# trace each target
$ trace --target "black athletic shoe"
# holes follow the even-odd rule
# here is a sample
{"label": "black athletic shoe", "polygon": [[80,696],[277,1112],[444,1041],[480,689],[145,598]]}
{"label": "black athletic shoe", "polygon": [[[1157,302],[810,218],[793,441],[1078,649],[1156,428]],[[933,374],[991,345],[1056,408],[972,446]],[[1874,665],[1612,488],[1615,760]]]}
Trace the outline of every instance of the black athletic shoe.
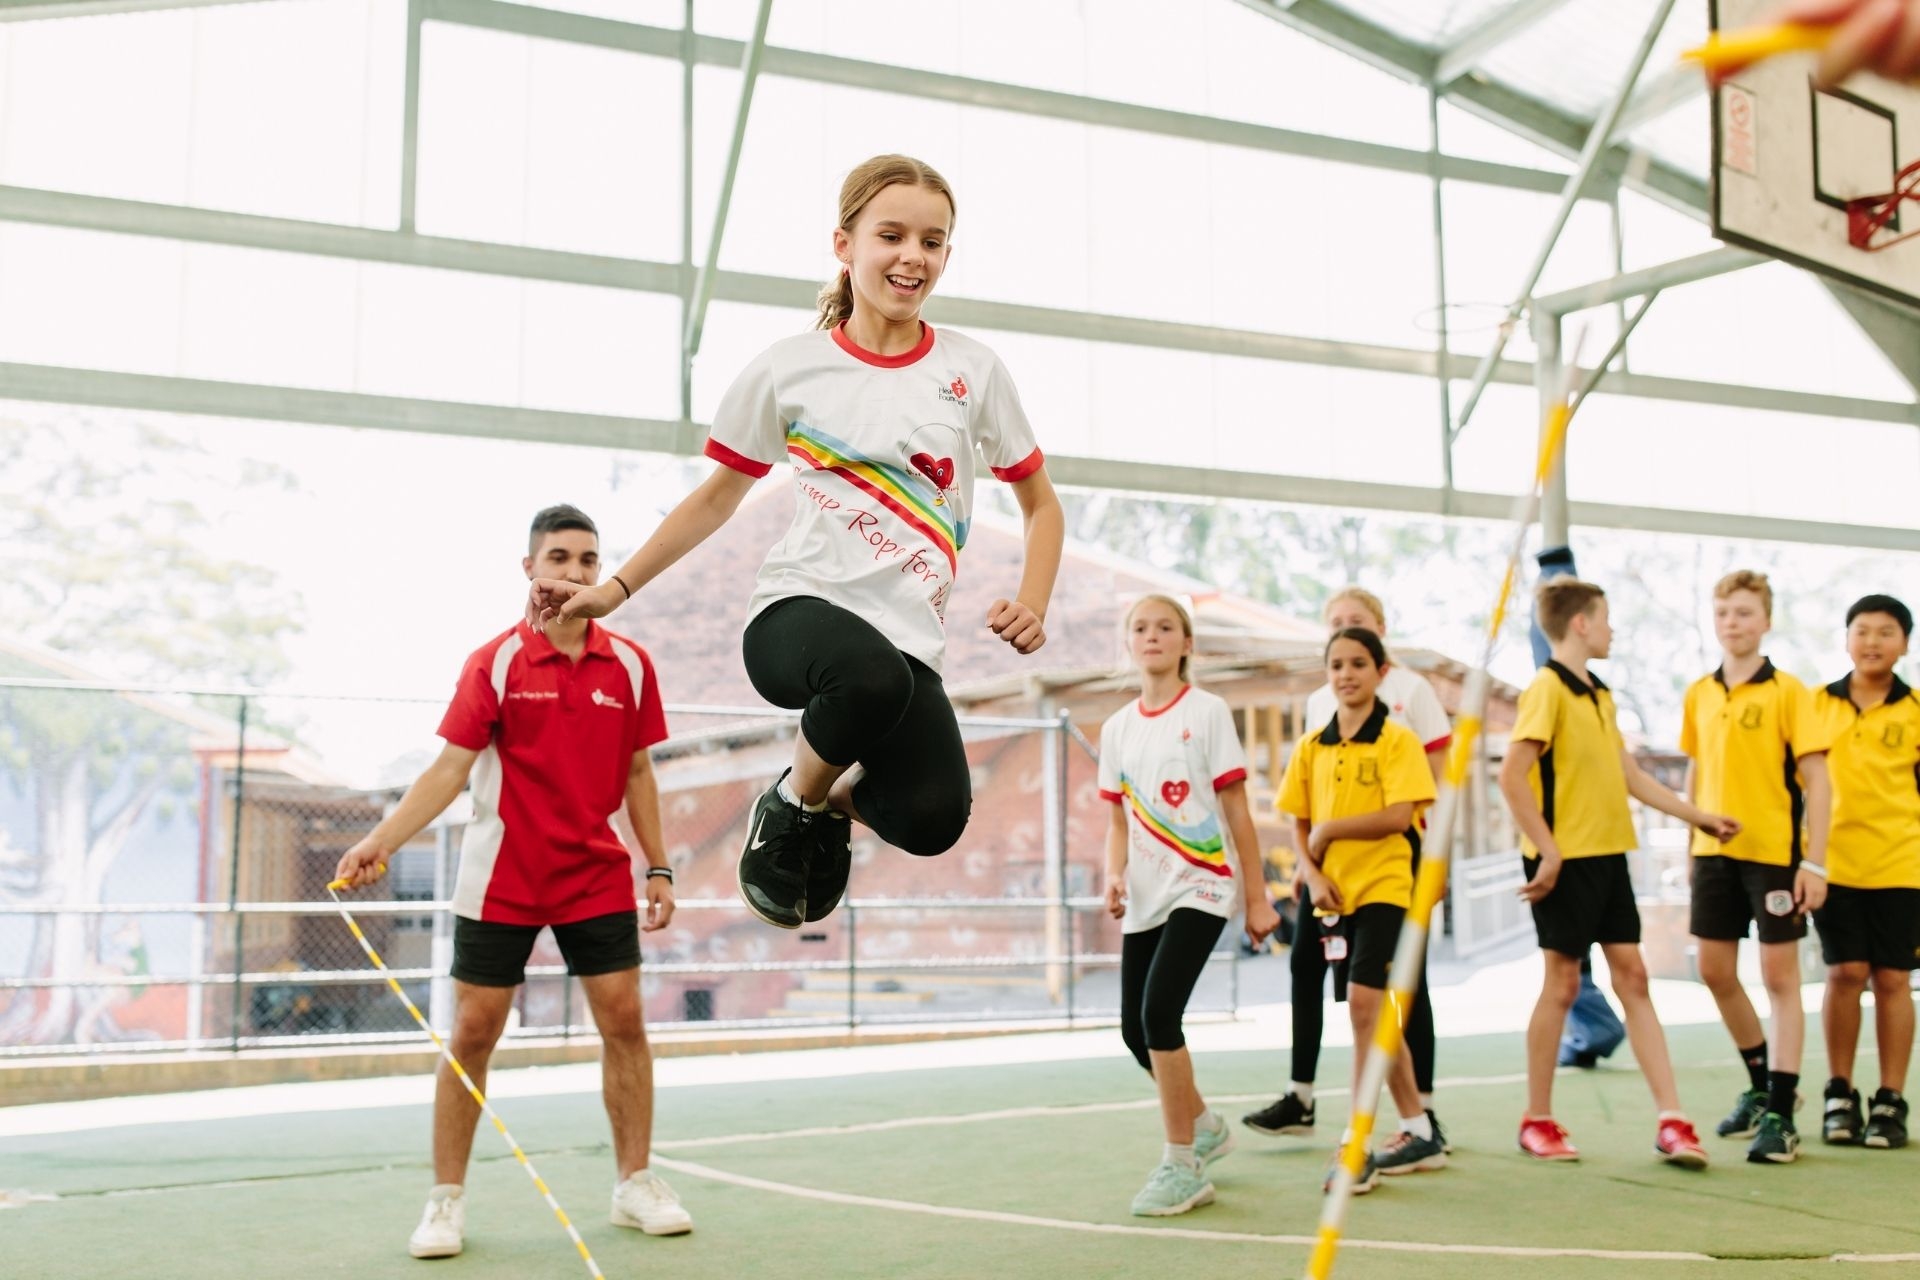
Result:
{"label": "black athletic shoe", "polygon": [[1847,1082],[1836,1079],[1830,1081],[1825,1092],[1825,1104],[1822,1128],[1822,1142],[1834,1145],[1850,1145],[1859,1143],[1863,1139],[1865,1127],[1859,1091],[1848,1088]]}
{"label": "black athletic shoe", "polygon": [[1800,1139],[1791,1118],[1768,1110],[1761,1117],[1756,1134],[1747,1150],[1746,1159],[1753,1163],[1792,1163],[1797,1157]]}
{"label": "black athletic shoe", "polygon": [[1435,1138],[1439,1145],[1442,1152],[1446,1154],[1452,1154],[1451,1143],[1443,1126],[1432,1108],[1428,1108],[1425,1113],[1432,1127]]}
{"label": "black athletic shoe", "polygon": [[1312,1136],[1316,1116],[1312,1102],[1302,1102],[1298,1095],[1290,1091],[1285,1093],[1275,1102],[1261,1110],[1244,1115],[1241,1123],[1256,1132],[1271,1136]]}
{"label": "black athletic shoe", "polygon": [[1762,1117],[1766,1114],[1769,1095],[1765,1090],[1750,1090],[1741,1093],[1732,1112],[1716,1125],[1716,1133],[1723,1138],[1751,1138],[1758,1132]]}
{"label": "black athletic shoe", "polygon": [[778,781],[759,797],[751,812],[738,868],[740,894],[751,911],[769,924],[786,929],[798,929],[806,918],[811,841],[807,830],[811,816],[779,795]]}
{"label": "black athletic shoe", "polygon": [[1865,1130],[1864,1145],[1871,1148],[1888,1149],[1904,1147],[1907,1141],[1907,1129],[1908,1103],[1900,1094],[1890,1089],[1882,1088],[1875,1093],[1869,1106]]}
{"label": "black athletic shoe", "polygon": [[850,876],[850,821],[846,815],[830,808],[808,816],[808,839],[810,846],[810,860],[806,883],[805,920],[810,923],[822,920],[832,913],[846,892]]}

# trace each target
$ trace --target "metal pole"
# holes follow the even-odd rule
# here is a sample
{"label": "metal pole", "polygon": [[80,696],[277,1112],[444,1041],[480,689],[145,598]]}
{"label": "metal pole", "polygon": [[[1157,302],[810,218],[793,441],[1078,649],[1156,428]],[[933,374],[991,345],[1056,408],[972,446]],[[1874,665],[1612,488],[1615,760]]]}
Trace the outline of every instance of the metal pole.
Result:
{"label": "metal pole", "polygon": [[1658,291],[1648,294],[1641,306],[1627,319],[1606,354],[1590,372],[1580,387],[1572,406],[1575,413],[1583,405],[1588,394],[1594,390],[1607,374],[1614,359],[1624,356],[1628,340],[1648,310],[1659,295]]}
{"label": "metal pole", "polygon": [[850,1034],[857,1028],[857,993],[858,975],[857,952],[857,909],[854,901],[850,896],[845,902],[846,912],[847,960],[848,976],[847,999],[847,1025]]}
{"label": "metal pole", "polygon": [[422,0],[408,0],[406,19],[407,25],[403,98],[403,124],[399,202],[399,231],[411,233],[415,230],[419,120],[421,44],[424,7]]}
{"label": "metal pole", "polygon": [[1431,218],[1434,260],[1436,312],[1436,373],[1440,426],[1442,474],[1442,514],[1452,511],[1454,490],[1453,437],[1450,382],[1450,339],[1448,317],[1449,298],[1446,280],[1446,260],[1441,166],[1439,110],[1440,95],[1437,89],[1430,87],[1428,97],[1429,151],[1431,198]]}
{"label": "metal pole", "polygon": [[[1552,428],[1554,412],[1562,394],[1561,332],[1562,324],[1560,315],[1536,308],[1532,314],[1531,325],[1536,348],[1535,383],[1540,403],[1543,433]],[[1569,545],[1570,523],[1567,477],[1566,448],[1554,449],[1543,487],[1539,520],[1543,547],[1563,547]]]}
{"label": "metal pole", "polygon": [[[430,962],[435,974],[429,985],[429,1020],[433,1028],[444,1033],[451,1031],[453,1018],[453,981],[450,975],[453,927],[449,911],[435,912],[430,949]],[[453,886],[451,872],[452,850],[451,827],[443,824],[436,833],[434,884],[435,902],[449,902]]]}
{"label": "metal pole", "polygon": [[250,698],[242,697],[239,701],[233,789],[230,884],[228,907],[235,912],[232,998],[231,1005],[230,1049],[236,1053],[239,1049],[243,996],[241,975],[244,971],[244,916],[237,911],[241,858],[246,733]]}
{"label": "metal pole", "polygon": [[690,359],[699,350],[735,181],[741,157],[751,104],[765,47],[765,37],[773,0],[760,0],[753,33],[745,48],[741,70],[742,82],[727,162],[704,261],[696,281],[683,336],[683,354]]}
{"label": "metal pole", "polygon": [[[681,232],[681,277],[679,286],[683,335],[690,329],[692,311],[691,283],[693,276],[693,223],[695,70],[695,0],[685,0],[681,45],[682,77]],[[679,356],[680,386],[680,429],[684,438],[681,445],[689,452],[693,452],[692,379],[692,355],[684,343]]]}
{"label": "metal pole", "polygon": [[[1060,957],[1065,935],[1064,916],[1067,909],[1065,844],[1066,840],[1065,771],[1070,716],[1064,711],[1054,713],[1051,697],[1043,700],[1042,715],[1056,715],[1058,728],[1043,735],[1042,744],[1044,850],[1043,881],[1052,887],[1053,901],[1047,910],[1044,929],[1046,954],[1050,957]],[[1047,964],[1046,984],[1050,1000],[1060,1002],[1064,995],[1065,970],[1056,959]]]}
{"label": "metal pole", "polygon": [[1590,130],[1573,174],[1568,179],[1552,223],[1527,272],[1524,283],[1508,309],[1494,341],[1477,368],[1457,425],[1452,429],[1455,436],[1467,426],[1509,340],[1514,327],[1526,306],[1578,201],[1598,167],[1620,115],[1670,13],[1676,0],[1661,0],[1636,50],[1623,80],[1606,109]]}

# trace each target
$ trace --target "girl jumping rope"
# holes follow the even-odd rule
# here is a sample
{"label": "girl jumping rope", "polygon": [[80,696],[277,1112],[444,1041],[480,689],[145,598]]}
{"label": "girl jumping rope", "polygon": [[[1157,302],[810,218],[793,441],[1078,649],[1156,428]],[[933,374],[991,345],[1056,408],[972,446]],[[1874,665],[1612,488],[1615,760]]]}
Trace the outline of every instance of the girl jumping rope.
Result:
{"label": "girl jumping rope", "polygon": [[1246,797],[1247,761],[1226,702],[1189,684],[1193,626],[1185,610],[1166,596],[1148,595],[1135,603],[1126,620],[1128,651],[1141,680],[1141,696],[1109,717],[1100,732],[1100,796],[1113,804],[1108,842],[1106,904],[1123,923],[1121,986],[1123,1040],[1157,1085],[1166,1139],[1163,1158],[1132,1203],[1136,1216],[1171,1216],[1211,1202],[1216,1194],[1205,1169],[1233,1148],[1232,1133],[1198,1093],[1181,1023],[1187,1002],[1225,924],[1245,898],[1246,932],[1258,944],[1280,921],[1267,896],[1258,844]]}
{"label": "girl jumping rope", "polygon": [[817,331],[778,341],[750,363],[724,395],[704,452],[719,465],[622,567],[597,588],[539,578],[529,591],[528,620],[605,616],[724,525],[757,479],[785,460],[793,465],[796,495],[794,522],[760,567],[742,644],[747,674],[768,702],[803,711],[792,766],[754,803],[737,872],[742,898],[761,920],[789,930],[826,917],[843,897],[849,877],[849,818],[909,853],[934,856],[956,844],[970,815],[971,791],[964,745],[940,677],[947,605],[971,517],[976,451],[1012,489],[1024,515],[1026,559],[1017,592],[992,604],[984,624],[1023,655],[1038,650],[1063,543],[1064,517],[1011,379],[994,353],[971,338],[924,324],[919,315],[949,260],[955,208],[950,187],[931,167],[905,156],[884,154],[859,165],[844,181],[832,243],[841,274],[822,291]]}
{"label": "girl jumping rope", "polygon": [[[1327,674],[1338,707],[1326,724],[1297,743],[1281,784],[1278,806],[1296,819],[1296,846],[1306,887],[1294,946],[1320,947],[1346,988],[1354,1042],[1353,1087],[1356,1097],[1365,1054],[1381,1011],[1392,958],[1411,898],[1418,811],[1435,799],[1435,787],[1418,736],[1389,718],[1389,708],[1377,695],[1388,664],[1383,643],[1371,629],[1350,627],[1335,631],[1325,651]],[[1372,1191],[1379,1176],[1442,1168],[1448,1159],[1415,1085],[1411,1059],[1404,1045],[1387,1081],[1401,1119],[1401,1130],[1383,1149],[1370,1155],[1354,1192]]]}

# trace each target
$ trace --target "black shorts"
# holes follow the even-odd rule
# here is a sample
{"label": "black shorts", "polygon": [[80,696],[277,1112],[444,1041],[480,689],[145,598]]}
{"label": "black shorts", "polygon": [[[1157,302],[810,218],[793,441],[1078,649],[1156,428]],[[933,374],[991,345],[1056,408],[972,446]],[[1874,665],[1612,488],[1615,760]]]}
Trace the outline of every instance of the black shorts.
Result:
{"label": "black shorts", "polygon": [[[541,928],[456,917],[452,976],[458,981],[486,987],[514,987],[524,982],[526,964]],[[551,926],[569,974],[579,978],[637,969],[641,958],[637,909]]]}
{"label": "black shorts", "polygon": [[1748,936],[1750,923],[1757,925],[1757,939],[1763,944],[1790,943],[1806,937],[1806,918],[1793,908],[1794,867],[1770,865],[1724,856],[1696,856],[1691,858],[1690,935],[1705,940],[1738,941]]}
{"label": "black shorts", "polygon": [[1346,1000],[1349,983],[1384,990],[1388,985],[1392,960],[1406,912],[1404,908],[1386,903],[1362,905],[1350,914],[1335,918],[1316,918],[1307,909],[1302,912],[1303,921],[1316,922],[1297,945],[1328,947],[1328,939],[1338,937],[1345,946],[1345,958],[1332,962],[1335,1000]]}
{"label": "black shorts", "polygon": [[1831,885],[1824,906],[1813,914],[1820,935],[1823,960],[1827,965],[1866,962],[1873,968],[1909,971],[1920,967],[1920,889],[1904,888],[1865,889]]}
{"label": "black shorts", "polygon": [[[1577,958],[1585,957],[1594,944],[1638,944],[1641,938],[1641,925],[1625,853],[1564,859],[1553,891],[1531,907],[1540,948]],[[1538,858],[1522,858],[1527,881],[1532,881],[1541,862]]]}

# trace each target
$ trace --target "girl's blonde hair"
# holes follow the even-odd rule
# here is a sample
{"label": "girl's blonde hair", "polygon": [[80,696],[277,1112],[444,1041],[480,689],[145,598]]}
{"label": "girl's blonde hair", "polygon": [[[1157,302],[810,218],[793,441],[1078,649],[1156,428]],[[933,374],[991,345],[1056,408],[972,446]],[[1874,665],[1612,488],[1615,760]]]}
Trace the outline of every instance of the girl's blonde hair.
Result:
{"label": "girl's blonde hair", "polygon": [[1358,586],[1346,586],[1328,599],[1323,609],[1323,620],[1331,613],[1335,605],[1343,601],[1353,601],[1367,609],[1379,623],[1382,631],[1386,630],[1387,618],[1383,604],[1376,595]]}
{"label": "girl's blonde hair", "polygon": [[[1172,610],[1179,621],[1185,638],[1191,642],[1194,635],[1193,624],[1189,612],[1179,601],[1165,594],[1153,593],[1141,596],[1130,607],[1123,620],[1123,636],[1129,633],[1134,616],[1142,605],[1149,603],[1158,603]],[[1191,653],[1182,653],[1178,673],[1181,680],[1190,683]]]}
{"label": "girl's blonde hair", "polygon": [[[948,182],[930,166],[914,158],[897,154],[887,154],[874,157],[854,168],[843,183],[839,201],[838,229],[850,234],[861,212],[881,190],[893,185],[917,186],[933,190],[946,198],[952,211],[957,208]],[[853,293],[849,271],[843,268],[834,279],[823,286],[818,297],[817,329],[835,329],[850,316],[853,308]]]}

